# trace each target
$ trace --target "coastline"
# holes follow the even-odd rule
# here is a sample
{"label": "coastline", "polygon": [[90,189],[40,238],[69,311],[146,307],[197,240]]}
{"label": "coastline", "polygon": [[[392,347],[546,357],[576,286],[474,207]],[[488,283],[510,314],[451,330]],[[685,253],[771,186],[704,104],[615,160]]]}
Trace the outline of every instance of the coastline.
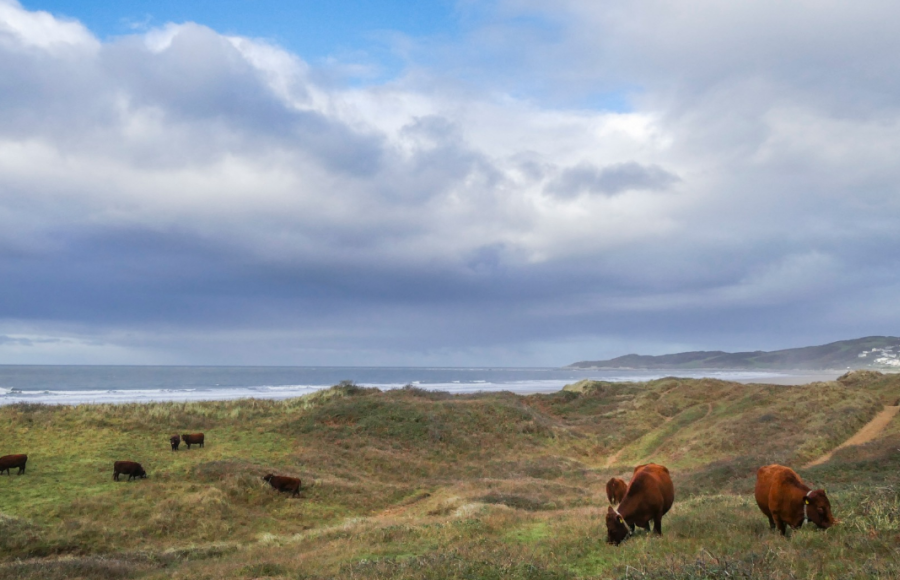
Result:
{"label": "coastline", "polygon": [[[436,382],[402,381],[388,383],[369,381],[362,377],[355,383],[361,386],[378,388],[383,391],[401,388],[408,384],[421,389],[458,394],[507,391],[520,395],[557,393],[567,385],[586,379],[614,382],[646,382],[665,377],[696,379],[707,378],[742,384],[800,385],[819,382],[834,381],[847,370],[804,371],[754,371],[713,369],[691,370],[664,370],[617,369],[613,371],[582,372],[580,376],[559,376],[549,380],[492,380]],[[170,384],[159,388],[112,386],[88,388],[55,388],[51,386],[24,389],[0,387],[0,406],[19,403],[32,403],[57,405],[112,404],[168,402],[225,401],[243,399],[287,399],[306,395],[333,386],[325,383],[315,384],[300,384],[225,386],[184,385],[180,387]]]}

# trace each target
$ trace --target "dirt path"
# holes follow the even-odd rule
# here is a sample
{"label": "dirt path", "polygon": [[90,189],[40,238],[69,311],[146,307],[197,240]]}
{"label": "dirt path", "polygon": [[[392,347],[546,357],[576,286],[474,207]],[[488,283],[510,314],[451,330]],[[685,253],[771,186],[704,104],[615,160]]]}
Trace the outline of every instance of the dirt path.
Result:
{"label": "dirt path", "polygon": [[851,437],[834,449],[821,457],[807,464],[806,468],[812,467],[827,462],[835,452],[846,447],[860,445],[871,441],[877,437],[897,414],[900,410],[900,406],[886,406],[883,410]]}
{"label": "dirt path", "polygon": [[604,466],[606,468],[612,467],[616,463],[623,452],[624,447],[614,454],[608,457],[606,462]]}
{"label": "dirt path", "polygon": [[[643,458],[639,463],[645,463],[649,462],[652,457],[665,445],[666,441],[664,441],[654,449]],[[707,411],[705,415],[691,423],[692,424],[704,420],[712,413],[713,407],[711,403],[707,403]],[[669,417],[666,422],[667,422],[675,417]],[[681,428],[687,427],[687,424]]]}
{"label": "dirt path", "polygon": [[[627,445],[615,453],[608,457],[604,466],[606,468],[612,467],[618,460],[627,447]],[[713,407],[711,403],[707,403],[707,413],[697,421],[701,421],[705,419],[711,414]],[[673,419],[675,417],[666,417],[661,415],[664,419],[662,424],[657,426],[654,430],[658,429]],[[656,453],[662,445],[660,445],[650,453],[647,457],[649,457]]]}

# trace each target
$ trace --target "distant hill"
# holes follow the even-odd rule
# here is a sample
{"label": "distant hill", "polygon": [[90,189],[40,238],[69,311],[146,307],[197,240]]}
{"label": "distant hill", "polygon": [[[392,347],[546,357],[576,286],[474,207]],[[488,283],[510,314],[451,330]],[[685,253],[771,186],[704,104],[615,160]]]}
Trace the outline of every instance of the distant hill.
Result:
{"label": "distant hill", "polygon": [[859,369],[900,369],[900,337],[873,336],[851,340],[840,341],[824,345],[789,349],[768,352],[762,351],[731,353],[720,351],[698,351],[656,356],[629,354],[608,360],[592,361],[582,361],[571,364],[567,368],[670,369],[769,369],[792,370]]}

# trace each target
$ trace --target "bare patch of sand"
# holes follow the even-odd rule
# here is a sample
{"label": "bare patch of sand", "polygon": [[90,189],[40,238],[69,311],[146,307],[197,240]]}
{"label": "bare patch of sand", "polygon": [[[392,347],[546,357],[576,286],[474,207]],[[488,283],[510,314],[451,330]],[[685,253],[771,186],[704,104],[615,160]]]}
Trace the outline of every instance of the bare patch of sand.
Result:
{"label": "bare patch of sand", "polygon": [[900,410],[900,406],[887,406],[879,414],[863,427],[855,434],[830,452],[804,466],[808,468],[827,462],[833,455],[837,451],[846,447],[860,445],[873,440],[879,435],[897,414]]}

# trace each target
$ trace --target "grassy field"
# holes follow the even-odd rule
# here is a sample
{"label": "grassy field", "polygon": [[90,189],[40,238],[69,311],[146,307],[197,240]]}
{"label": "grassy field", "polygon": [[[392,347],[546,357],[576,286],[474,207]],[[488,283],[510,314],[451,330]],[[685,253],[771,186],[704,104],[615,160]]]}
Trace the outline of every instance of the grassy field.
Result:
{"label": "grassy field", "polygon": [[[859,371],[834,382],[797,386],[745,385],[712,380],[663,379],[646,383],[581,382],[552,395],[517,396],[509,393],[454,396],[411,388],[386,392],[347,385],[292,400],[75,406],[12,405],[0,408],[0,454],[28,453],[28,473],[0,477],[0,578],[356,578],[520,578],[525,579],[594,578],[677,579],[722,578],[900,578],[900,426],[895,419],[875,442],[837,452],[831,461],[808,470],[799,467],[838,445],[900,396],[900,376]],[[617,548],[605,545],[605,483],[612,475],[628,478],[634,465],[651,461],[669,466],[676,486],[676,504],[663,521],[663,538],[636,535]],[[777,462],[795,467],[808,482],[826,488],[840,524],[825,532],[806,527],[785,538],[773,533],[751,497],[757,466]],[[268,472],[303,478],[300,500],[273,491],[260,478]],[[113,482],[112,463],[124,459],[140,461],[149,473],[147,480]],[[206,448],[171,452],[168,443],[170,433],[206,432]]]}

